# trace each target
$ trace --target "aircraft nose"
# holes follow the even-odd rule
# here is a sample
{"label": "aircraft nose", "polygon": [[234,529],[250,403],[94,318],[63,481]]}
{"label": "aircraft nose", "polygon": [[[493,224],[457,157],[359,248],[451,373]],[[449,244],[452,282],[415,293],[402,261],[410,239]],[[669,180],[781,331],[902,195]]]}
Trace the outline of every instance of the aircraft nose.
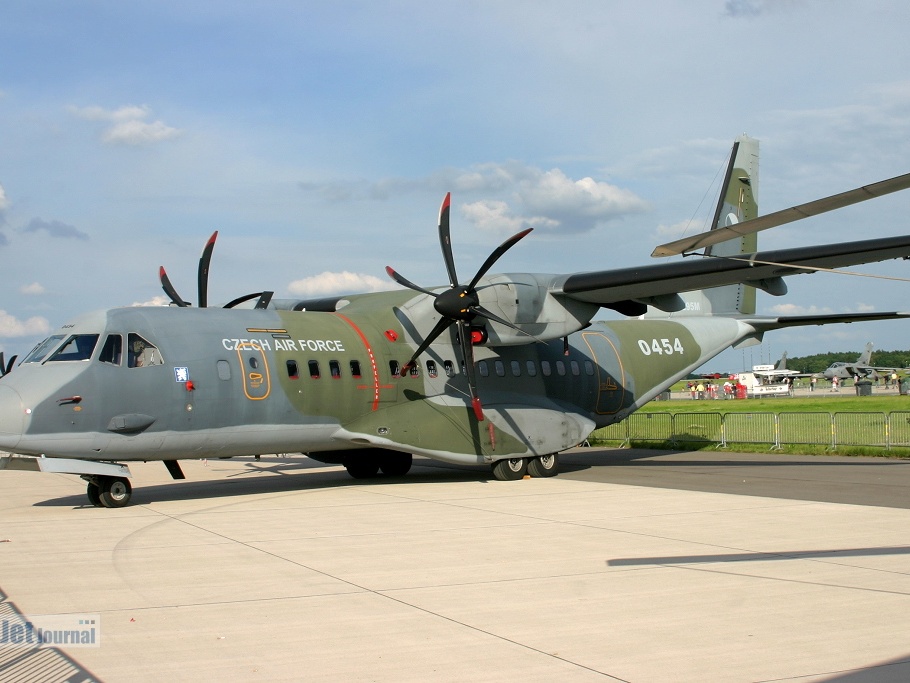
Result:
{"label": "aircraft nose", "polygon": [[22,399],[18,393],[10,387],[0,386],[0,449],[11,450],[17,445],[21,437],[24,425],[24,411]]}

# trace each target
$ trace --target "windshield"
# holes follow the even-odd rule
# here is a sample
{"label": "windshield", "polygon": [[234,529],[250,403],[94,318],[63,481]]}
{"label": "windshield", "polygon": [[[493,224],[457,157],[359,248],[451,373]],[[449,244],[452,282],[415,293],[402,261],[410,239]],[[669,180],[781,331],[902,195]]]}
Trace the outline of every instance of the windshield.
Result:
{"label": "windshield", "polygon": [[49,358],[48,362],[65,361],[80,361],[89,360],[93,352],[99,338],[99,334],[81,334],[72,336]]}
{"label": "windshield", "polygon": [[22,363],[30,363],[41,362],[53,348],[55,348],[63,338],[63,335],[54,335],[46,339],[33,349],[33,350],[25,359]]}

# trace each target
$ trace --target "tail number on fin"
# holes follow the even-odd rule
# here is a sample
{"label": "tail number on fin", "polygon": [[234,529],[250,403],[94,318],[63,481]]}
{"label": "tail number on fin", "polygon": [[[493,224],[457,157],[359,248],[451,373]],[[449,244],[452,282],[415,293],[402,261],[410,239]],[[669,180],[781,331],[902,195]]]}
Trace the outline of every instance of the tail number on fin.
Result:
{"label": "tail number on fin", "polygon": [[675,353],[684,354],[684,349],[682,344],[678,338],[674,338],[672,342],[669,338],[654,339],[649,340],[643,339],[638,339],[638,344],[643,354],[649,356],[653,354],[665,355],[671,355]]}

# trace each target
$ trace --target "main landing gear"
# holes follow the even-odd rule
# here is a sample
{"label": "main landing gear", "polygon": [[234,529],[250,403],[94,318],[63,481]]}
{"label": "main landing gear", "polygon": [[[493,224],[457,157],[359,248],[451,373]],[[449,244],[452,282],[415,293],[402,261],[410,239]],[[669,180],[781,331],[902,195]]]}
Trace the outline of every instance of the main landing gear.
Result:
{"label": "main landing gear", "polygon": [[493,475],[497,480],[505,481],[522,479],[527,474],[533,477],[552,477],[558,473],[558,456],[553,454],[528,458],[516,458],[497,460],[492,466]]}
{"label": "main landing gear", "polygon": [[97,507],[117,508],[126,506],[129,502],[132,492],[131,484],[127,478],[101,475],[82,475],[87,482],[87,495],[90,502]]}

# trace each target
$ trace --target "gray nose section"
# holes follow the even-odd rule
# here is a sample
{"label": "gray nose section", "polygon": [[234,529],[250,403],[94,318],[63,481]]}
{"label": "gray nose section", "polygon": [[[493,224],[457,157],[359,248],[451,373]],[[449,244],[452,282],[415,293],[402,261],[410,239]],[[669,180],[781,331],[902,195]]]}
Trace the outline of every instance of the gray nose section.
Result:
{"label": "gray nose section", "polygon": [[0,450],[13,450],[18,443],[23,432],[25,415],[22,401],[20,395],[12,388],[0,385]]}

